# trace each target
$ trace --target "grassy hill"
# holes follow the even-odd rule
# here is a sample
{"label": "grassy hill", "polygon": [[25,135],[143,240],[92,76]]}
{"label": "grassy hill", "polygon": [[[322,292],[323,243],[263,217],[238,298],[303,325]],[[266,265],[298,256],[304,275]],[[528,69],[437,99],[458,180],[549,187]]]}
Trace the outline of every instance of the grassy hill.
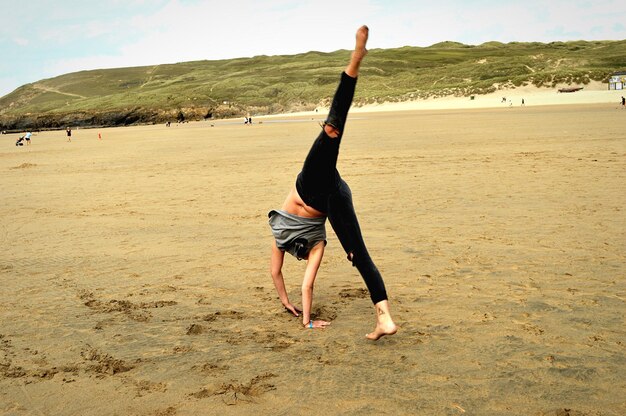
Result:
{"label": "grassy hill", "polygon": [[[312,109],[326,103],[336,87],[339,74],[344,68],[350,52],[342,50],[330,53],[312,52],[288,56],[270,56],[214,61],[199,61],[153,66],[82,71],[24,85],[0,99],[0,129],[55,128],[67,125],[118,125],[171,121],[180,117],[195,119],[264,114]],[[626,40],[620,41],[589,41],[541,43],[508,43],[490,42],[475,46],[446,41],[427,47],[410,47],[371,50],[362,67],[355,104],[416,99],[433,96],[485,94],[501,88],[528,85],[552,87],[558,83],[585,85],[591,80],[605,81],[613,71],[626,69]]]}

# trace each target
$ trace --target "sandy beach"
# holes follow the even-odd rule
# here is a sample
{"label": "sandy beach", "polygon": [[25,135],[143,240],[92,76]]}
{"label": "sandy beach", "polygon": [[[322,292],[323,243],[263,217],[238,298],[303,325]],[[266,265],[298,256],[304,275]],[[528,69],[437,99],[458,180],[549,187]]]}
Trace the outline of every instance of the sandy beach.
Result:
{"label": "sandy beach", "polygon": [[[355,109],[348,121],[338,168],[351,187],[368,249],[383,274],[399,333],[372,343],[363,337],[374,325],[373,309],[362,280],[346,258],[329,225],[329,241],[315,288],[314,315],[333,322],[327,330],[308,330],[282,309],[269,274],[270,233],[266,212],[281,205],[319,128],[320,114],[255,119],[252,126],[226,121],[100,129],[75,129],[69,144],[63,131],[36,133],[30,146],[14,147],[16,135],[1,136],[0,305],[0,415],[371,415],[456,415],[617,416],[626,413],[626,111],[618,108],[619,91],[598,102],[535,106],[540,96],[527,95],[525,108],[515,100],[512,106],[478,106],[486,97],[464,102],[477,108],[457,107]],[[284,270],[291,300],[298,304],[304,264],[288,257]]]}

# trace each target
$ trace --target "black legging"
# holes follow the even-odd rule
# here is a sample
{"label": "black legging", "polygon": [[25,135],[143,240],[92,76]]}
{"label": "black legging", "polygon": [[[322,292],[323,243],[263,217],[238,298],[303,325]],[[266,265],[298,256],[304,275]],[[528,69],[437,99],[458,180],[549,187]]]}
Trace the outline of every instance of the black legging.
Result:
{"label": "black legging", "polygon": [[385,287],[382,277],[367,251],[353,205],[350,188],[337,171],[336,166],[341,140],[347,116],[354,94],[357,79],[349,76],[344,72],[334,97],[328,117],[325,123],[334,126],[338,131],[340,135],[336,138],[329,137],[323,129],[314,142],[305,160],[302,170],[297,178],[296,185],[298,193],[305,203],[321,212],[327,213],[330,222],[338,238],[352,263],[359,271],[364,280],[374,304],[387,299]]}

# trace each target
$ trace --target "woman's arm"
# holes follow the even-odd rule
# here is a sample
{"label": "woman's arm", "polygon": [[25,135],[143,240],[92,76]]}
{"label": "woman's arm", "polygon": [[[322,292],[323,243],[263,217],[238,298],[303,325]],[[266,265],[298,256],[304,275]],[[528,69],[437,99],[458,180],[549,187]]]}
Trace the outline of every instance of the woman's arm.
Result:
{"label": "woman's arm", "polygon": [[307,261],[307,265],[302,285],[303,325],[306,327],[319,328],[323,328],[330,324],[330,322],[320,320],[312,321],[310,313],[311,313],[314,283],[320,266],[324,251],[325,243],[322,241],[314,246],[309,253]]}
{"label": "woman's arm", "polygon": [[274,285],[281,301],[285,308],[292,312],[295,316],[299,316],[300,310],[290,303],[287,293],[282,272],[282,267],[284,259],[284,252],[277,248],[275,240],[272,240],[272,249],[270,265],[270,270]]}

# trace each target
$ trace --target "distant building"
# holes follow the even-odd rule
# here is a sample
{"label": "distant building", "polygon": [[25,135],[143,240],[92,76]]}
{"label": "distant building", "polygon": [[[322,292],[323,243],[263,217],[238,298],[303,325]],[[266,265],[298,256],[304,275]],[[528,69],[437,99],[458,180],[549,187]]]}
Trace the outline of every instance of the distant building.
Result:
{"label": "distant building", "polygon": [[626,71],[620,71],[614,73],[610,76],[608,86],[609,90],[622,90],[626,89]]}

